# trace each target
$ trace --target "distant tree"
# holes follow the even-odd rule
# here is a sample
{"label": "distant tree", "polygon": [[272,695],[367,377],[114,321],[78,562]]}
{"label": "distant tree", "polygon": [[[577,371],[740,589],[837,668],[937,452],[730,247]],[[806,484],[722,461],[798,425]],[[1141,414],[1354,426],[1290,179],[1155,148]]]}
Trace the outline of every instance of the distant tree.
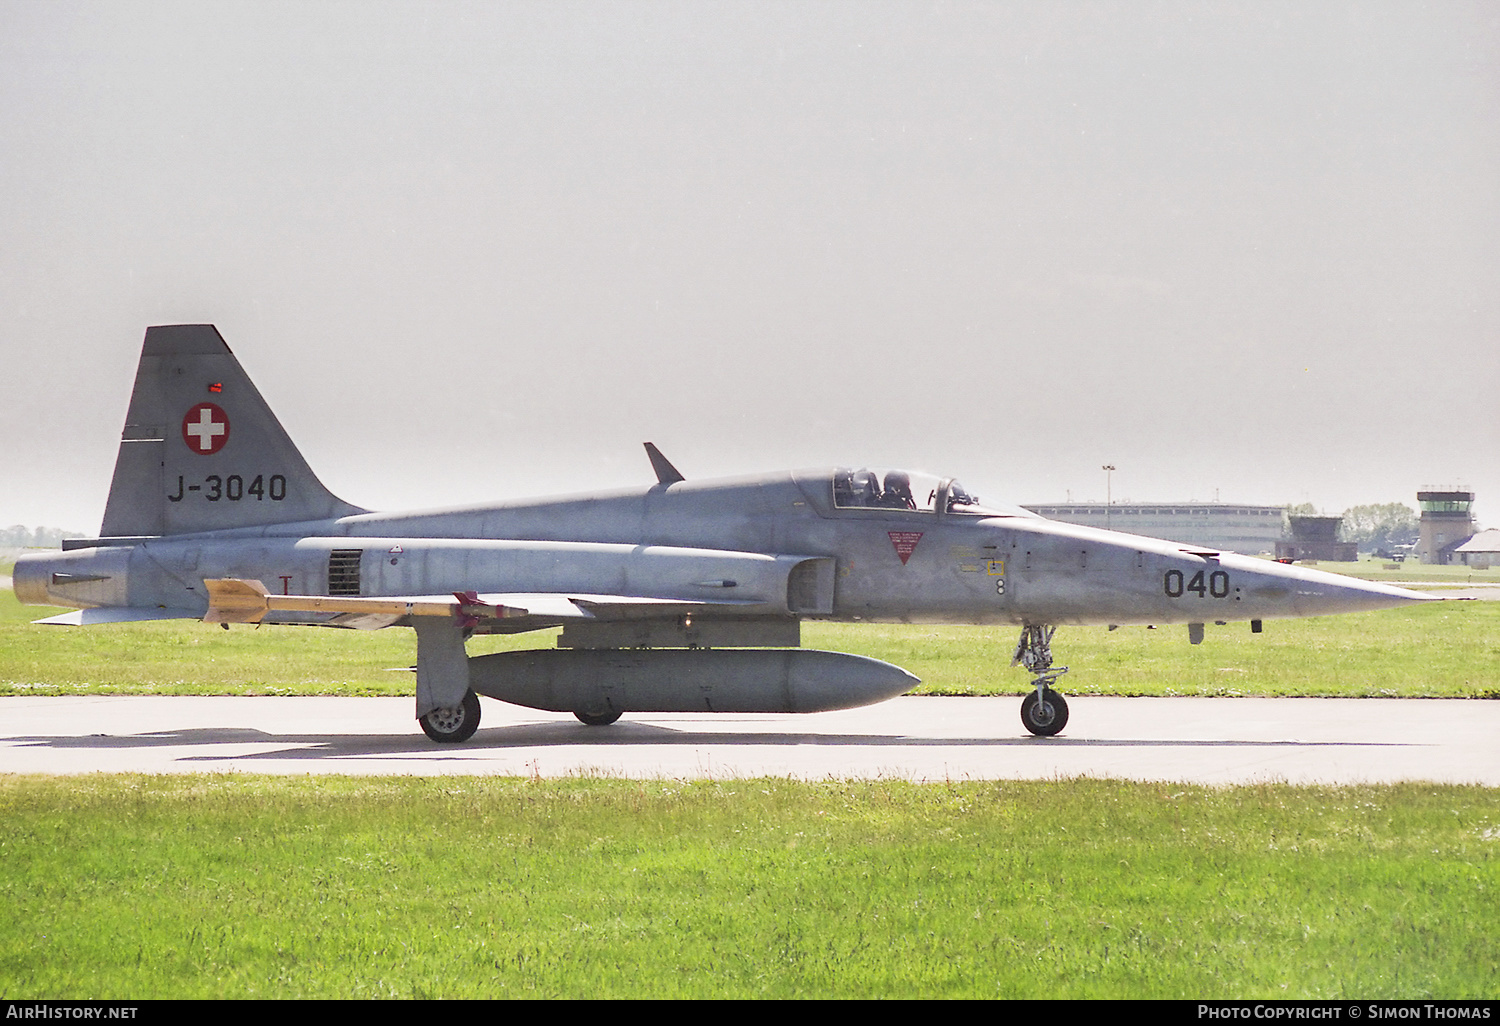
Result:
{"label": "distant tree", "polygon": [[77,532],[54,528],[40,526],[33,528],[18,524],[0,530],[0,545],[24,547],[58,547],[63,539],[84,537]]}
{"label": "distant tree", "polygon": [[1416,511],[1401,503],[1388,503],[1356,506],[1344,511],[1342,531],[1345,540],[1354,542],[1360,551],[1371,552],[1379,551],[1390,552],[1399,546],[1415,543],[1419,535],[1419,521]]}

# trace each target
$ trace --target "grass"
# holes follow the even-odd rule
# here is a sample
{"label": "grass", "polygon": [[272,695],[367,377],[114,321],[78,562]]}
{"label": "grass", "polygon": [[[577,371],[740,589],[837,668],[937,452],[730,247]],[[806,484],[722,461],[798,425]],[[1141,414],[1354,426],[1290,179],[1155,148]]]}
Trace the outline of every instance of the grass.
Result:
{"label": "grass", "polygon": [[1491,998],[1500,965],[1500,806],[1492,789],[1432,786],[1302,788],[1274,785],[1222,789],[1082,780],[915,785],[899,782],[673,781],[92,776],[84,778],[0,777],[0,997],[860,997]]}
{"label": "grass", "polygon": [[[1088,780],[967,783],[563,780],[99,775],[56,778],[0,776],[0,998],[433,997],[785,997],[1490,998],[1500,972],[1500,791],[1431,785],[1217,788]],[[1463,601],[1351,616],[1210,629],[1204,645],[1188,646],[1184,630],[1063,628],[1054,642],[1068,692],[1100,694],[1378,694],[1500,697],[1500,603]],[[30,625],[49,611],[20,605],[0,592],[0,694],[409,694],[412,632],[213,628],[197,622],[126,623],[83,630]],[[924,693],[1021,693],[1027,675],[1008,666],[1015,630],[806,624],[803,644],[887,658],[921,675]],[[546,634],[473,641],[470,652],[552,644]]]}
{"label": "grass", "polygon": [[[1252,635],[1245,624],[1209,628],[1204,645],[1190,646],[1184,628],[1061,628],[1053,642],[1057,662],[1072,669],[1060,684],[1066,693],[1110,695],[1500,697],[1500,602],[1437,603],[1341,617],[1266,622],[1265,634]],[[354,631],[285,627],[217,629],[193,620],[105,625],[83,629],[32,625],[49,610],[20,606],[9,592],[0,592],[0,694],[300,694],[374,696],[411,694],[415,644],[410,630]],[[1003,628],[807,623],[802,634],[804,646],[867,655],[903,666],[923,679],[918,694],[984,695],[1024,693],[1030,677],[1009,664],[1018,630]],[[509,637],[476,638],[470,644],[471,655],[512,648],[550,647],[554,631]]]}
{"label": "grass", "polygon": [[[1391,564],[1389,560],[1363,557],[1354,562],[1321,561],[1309,564],[1319,569],[1367,580],[1395,583],[1406,582],[1424,584],[1442,584],[1456,587],[1480,584],[1500,585],[1500,567],[1478,568],[1465,565],[1428,565],[1413,561]],[[1387,569],[1387,565],[1395,565],[1396,569]]]}

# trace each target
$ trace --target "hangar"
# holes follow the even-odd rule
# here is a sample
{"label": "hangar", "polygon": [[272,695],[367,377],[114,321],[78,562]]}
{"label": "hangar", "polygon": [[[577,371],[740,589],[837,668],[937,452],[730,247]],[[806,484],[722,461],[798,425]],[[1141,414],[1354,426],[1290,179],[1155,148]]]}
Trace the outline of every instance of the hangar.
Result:
{"label": "hangar", "polygon": [[1455,554],[1466,564],[1477,569],[1486,569],[1500,565],[1500,529],[1492,528],[1478,533],[1454,549]]}
{"label": "hangar", "polygon": [[1030,504],[1023,508],[1052,520],[1249,554],[1271,554],[1282,537],[1285,507],[1195,502],[1161,503],[1093,503]]}

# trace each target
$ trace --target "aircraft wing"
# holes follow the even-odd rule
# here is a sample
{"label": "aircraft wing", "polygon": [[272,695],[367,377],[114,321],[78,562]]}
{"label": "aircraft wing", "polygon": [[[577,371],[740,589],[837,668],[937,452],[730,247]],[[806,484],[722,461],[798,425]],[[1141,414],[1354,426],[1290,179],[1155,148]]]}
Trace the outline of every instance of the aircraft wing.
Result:
{"label": "aircraft wing", "polygon": [[46,625],[86,626],[109,623],[145,621],[167,619],[200,619],[200,614],[189,609],[158,607],[102,607],[80,609],[35,621],[33,623]]}
{"label": "aircraft wing", "polygon": [[522,593],[480,594],[476,596],[481,603],[511,610],[524,610],[519,615],[554,618],[602,618],[659,617],[704,610],[709,608],[759,605],[759,600],[692,600],[637,596],[608,595],[571,592],[553,593]]}
{"label": "aircraft wing", "polygon": [[[570,593],[482,593],[471,596],[465,595],[462,603],[447,598],[445,612],[460,618],[466,615],[485,620],[503,620],[507,632],[518,633],[576,620],[627,620],[656,619],[711,612],[730,614],[737,608],[760,605],[756,600],[685,600],[636,596]],[[423,611],[406,614],[350,611],[328,621],[335,625],[365,629],[376,629],[394,624],[404,615],[434,615]],[[422,603],[444,603],[443,596],[393,598],[379,601],[409,602],[421,608]],[[498,616],[489,610],[504,610]]]}
{"label": "aircraft wing", "polygon": [[654,619],[714,610],[728,613],[739,607],[759,605],[757,600],[721,599],[686,599],[577,593],[489,593],[465,592],[443,595],[357,597],[353,596],[271,595],[261,581],[234,579],[205,580],[209,593],[209,608],[202,620],[223,623],[260,623],[272,612],[332,613],[329,624],[364,629],[387,627],[407,617],[451,617],[468,626],[476,626],[482,621],[504,621],[509,632],[521,632],[575,619]]}

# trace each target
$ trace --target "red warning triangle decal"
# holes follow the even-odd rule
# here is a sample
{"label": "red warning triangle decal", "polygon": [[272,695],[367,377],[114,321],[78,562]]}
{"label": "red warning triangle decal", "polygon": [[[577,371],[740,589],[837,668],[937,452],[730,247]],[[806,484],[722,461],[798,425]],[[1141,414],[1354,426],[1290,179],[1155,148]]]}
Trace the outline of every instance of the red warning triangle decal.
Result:
{"label": "red warning triangle decal", "polygon": [[888,535],[903,565],[907,565],[907,562],[924,533],[917,531],[890,531]]}

